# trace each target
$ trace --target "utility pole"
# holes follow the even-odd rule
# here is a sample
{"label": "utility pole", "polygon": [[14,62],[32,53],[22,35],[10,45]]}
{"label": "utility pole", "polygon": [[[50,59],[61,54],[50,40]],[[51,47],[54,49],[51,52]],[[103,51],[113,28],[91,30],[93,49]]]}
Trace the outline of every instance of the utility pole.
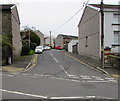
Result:
{"label": "utility pole", "polygon": [[101,65],[103,69],[104,67],[104,17],[103,4],[103,0],[101,0],[100,8],[101,16]]}
{"label": "utility pole", "polygon": [[29,30],[29,48],[30,46],[30,28]]}
{"label": "utility pole", "polygon": [[50,32],[50,48],[51,46],[51,30]]}

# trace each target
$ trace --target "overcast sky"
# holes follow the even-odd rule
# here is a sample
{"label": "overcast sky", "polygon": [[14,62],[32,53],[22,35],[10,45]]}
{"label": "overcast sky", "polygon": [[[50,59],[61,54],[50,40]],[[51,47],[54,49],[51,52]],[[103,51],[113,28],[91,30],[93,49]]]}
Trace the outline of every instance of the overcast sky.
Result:
{"label": "overcast sky", "polygon": [[[55,37],[59,34],[64,33],[62,34],[73,35],[77,36],[78,34],[78,30],[77,26],[80,20],[82,14],[83,9],[67,23],[64,26],[60,27],[63,24],[70,18],[81,8],[82,8],[83,4],[87,2],[87,0],[0,0],[1,5],[2,4],[6,4],[13,3],[17,4],[18,11],[20,19],[21,25],[21,29],[25,26],[34,27],[39,30],[45,35],[49,35],[49,32],[52,31],[52,36],[56,36]],[[118,1],[120,1],[120,0],[107,0],[103,0],[105,4],[118,4]],[[89,0],[89,3],[95,3],[99,4],[100,2],[100,0]]]}

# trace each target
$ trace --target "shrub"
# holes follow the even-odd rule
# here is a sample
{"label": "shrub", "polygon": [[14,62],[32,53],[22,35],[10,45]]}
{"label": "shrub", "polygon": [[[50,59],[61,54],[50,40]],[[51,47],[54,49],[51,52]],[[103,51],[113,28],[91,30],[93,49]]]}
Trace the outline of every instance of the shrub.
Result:
{"label": "shrub", "polygon": [[35,51],[34,50],[30,50],[29,53],[29,55],[31,55],[35,54]]}
{"label": "shrub", "polygon": [[29,55],[29,51],[31,50],[28,43],[28,40],[24,40],[23,42],[22,40],[22,50],[21,54],[22,56],[27,55]]}
{"label": "shrub", "polygon": [[30,44],[31,49],[34,50],[35,50],[35,49],[37,45],[36,43],[32,42]]}

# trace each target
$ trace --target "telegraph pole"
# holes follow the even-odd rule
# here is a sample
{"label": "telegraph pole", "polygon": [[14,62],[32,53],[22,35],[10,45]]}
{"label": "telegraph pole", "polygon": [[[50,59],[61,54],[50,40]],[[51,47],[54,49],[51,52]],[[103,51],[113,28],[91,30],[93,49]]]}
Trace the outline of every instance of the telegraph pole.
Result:
{"label": "telegraph pole", "polygon": [[51,30],[50,32],[50,48],[51,46]]}
{"label": "telegraph pole", "polygon": [[101,0],[100,8],[101,16],[101,65],[103,69],[104,67],[104,18],[103,5],[103,0]]}
{"label": "telegraph pole", "polygon": [[30,46],[30,28],[29,30],[29,48]]}

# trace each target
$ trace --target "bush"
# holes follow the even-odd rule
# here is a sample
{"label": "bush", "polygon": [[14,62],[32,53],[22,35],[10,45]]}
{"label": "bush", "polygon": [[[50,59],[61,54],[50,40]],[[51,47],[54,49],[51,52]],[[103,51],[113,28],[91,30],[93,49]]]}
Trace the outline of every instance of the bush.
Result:
{"label": "bush", "polygon": [[30,44],[31,49],[34,50],[35,50],[35,49],[37,45],[36,43],[32,42]]}
{"label": "bush", "polygon": [[22,50],[21,54],[22,56],[27,55],[29,55],[29,51],[31,50],[28,43],[28,40],[25,40],[21,43],[23,43],[22,46]]}
{"label": "bush", "polygon": [[35,51],[34,50],[30,50],[29,53],[29,55],[31,55],[35,54]]}

